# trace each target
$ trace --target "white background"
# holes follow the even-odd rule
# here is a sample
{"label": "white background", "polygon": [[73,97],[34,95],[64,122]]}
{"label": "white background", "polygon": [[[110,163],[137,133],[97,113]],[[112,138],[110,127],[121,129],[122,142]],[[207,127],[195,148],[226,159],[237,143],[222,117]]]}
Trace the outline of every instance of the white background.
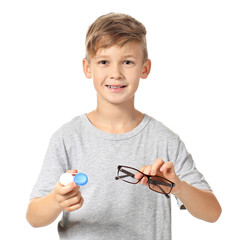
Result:
{"label": "white background", "polygon": [[0,120],[1,174],[1,235],[8,239],[22,238],[27,239],[58,239],[57,230],[57,221],[48,227],[36,229],[30,227],[25,218],[30,193],[39,172],[51,135],[62,125],[76,116],[95,109],[96,97],[92,82],[84,77],[82,70],[82,59],[84,55],[84,39],[88,27],[98,16],[111,12],[127,13],[144,23],[147,29],[149,56],[152,61],[152,71],[148,79],[142,81],[136,97],[136,108],[161,121],[179,135],[192,155],[198,168],[206,177],[223,208],[222,216],[216,223],[212,224],[193,218],[187,211],[179,211],[174,197],[172,203],[173,240],[184,239],[245,239],[244,228],[244,176],[244,151],[245,117],[244,110],[245,96],[244,92],[245,70],[245,13],[244,1],[217,1],[213,0],[199,1],[138,1],[128,0],[120,1],[44,0],[40,1],[30,0],[13,1],[7,0],[0,3],[0,100],[1,116]]}

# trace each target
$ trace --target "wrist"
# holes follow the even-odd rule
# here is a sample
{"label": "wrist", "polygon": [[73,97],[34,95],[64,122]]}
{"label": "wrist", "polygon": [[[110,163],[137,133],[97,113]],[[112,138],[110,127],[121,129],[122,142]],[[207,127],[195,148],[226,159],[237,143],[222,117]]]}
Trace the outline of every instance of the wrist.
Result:
{"label": "wrist", "polygon": [[55,209],[56,210],[61,212],[63,210],[58,201],[56,198],[56,196],[54,191],[55,190],[51,191],[49,195],[50,195],[50,199],[53,204],[53,205]]}
{"label": "wrist", "polygon": [[172,191],[172,194],[176,197],[178,197],[183,191],[185,187],[186,182],[179,180],[179,181],[175,186]]}

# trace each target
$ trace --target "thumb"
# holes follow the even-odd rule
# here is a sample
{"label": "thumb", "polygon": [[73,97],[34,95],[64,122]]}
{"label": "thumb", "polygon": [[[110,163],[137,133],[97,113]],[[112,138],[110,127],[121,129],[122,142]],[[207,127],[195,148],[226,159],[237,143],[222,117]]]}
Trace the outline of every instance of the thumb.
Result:
{"label": "thumb", "polygon": [[72,169],[74,170],[69,170],[65,173],[73,173],[75,174],[79,171],[76,169]]}

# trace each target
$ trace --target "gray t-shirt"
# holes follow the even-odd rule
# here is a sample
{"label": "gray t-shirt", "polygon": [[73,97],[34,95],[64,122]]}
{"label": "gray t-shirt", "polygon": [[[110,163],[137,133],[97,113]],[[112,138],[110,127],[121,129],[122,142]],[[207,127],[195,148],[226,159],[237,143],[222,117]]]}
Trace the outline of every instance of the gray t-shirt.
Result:
{"label": "gray t-shirt", "polygon": [[[84,201],[82,208],[70,213],[64,211],[58,226],[60,239],[75,239],[91,240],[104,239],[135,240],[142,239],[171,240],[171,202],[163,195],[152,191],[146,186],[130,184],[120,180],[115,180],[118,165],[124,165],[136,168],[152,164],[157,158],[161,158],[165,161],[173,161],[177,175],[183,180],[197,188],[211,190],[203,176],[196,168],[191,156],[178,136],[162,124],[146,114],[142,121],[134,130],[121,134],[110,134],[102,131],[93,126],[85,114],[75,118],[55,132],[51,139],[40,174],[31,194],[31,198],[44,196],[51,192],[58,181],[61,174],[71,169],[77,169],[81,172],[86,173],[88,177],[88,183],[80,188]],[[178,199],[178,205],[183,205]]]}

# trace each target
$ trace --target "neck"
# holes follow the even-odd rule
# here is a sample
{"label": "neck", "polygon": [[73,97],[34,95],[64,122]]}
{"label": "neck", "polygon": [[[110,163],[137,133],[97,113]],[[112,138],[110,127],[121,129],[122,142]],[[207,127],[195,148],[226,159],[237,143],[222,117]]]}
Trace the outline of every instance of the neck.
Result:
{"label": "neck", "polygon": [[118,104],[113,104],[109,102],[104,101],[100,101],[97,96],[97,109],[91,112],[87,115],[92,124],[99,129],[106,132],[118,134],[119,133],[123,133],[131,130],[137,126],[142,120],[144,116],[142,113],[135,109],[134,102],[134,97],[127,102]]}

